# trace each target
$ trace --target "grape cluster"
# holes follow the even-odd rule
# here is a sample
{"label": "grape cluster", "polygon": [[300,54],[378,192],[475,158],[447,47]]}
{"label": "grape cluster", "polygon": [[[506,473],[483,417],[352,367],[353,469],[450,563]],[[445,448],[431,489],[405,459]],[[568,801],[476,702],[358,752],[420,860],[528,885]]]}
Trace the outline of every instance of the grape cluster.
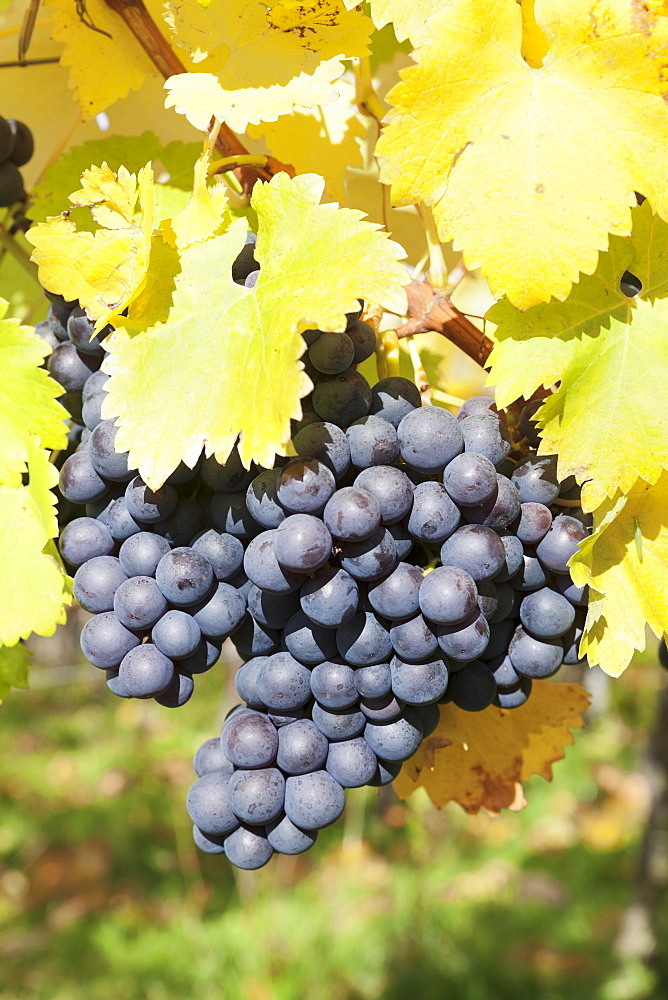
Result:
{"label": "grape cluster", "polygon": [[[234,680],[242,703],[227,716],[220,738],[209,739],[195,754],[196,780],[186,800],[197,846],[244,868],[260,868],[274,852],[302,853],[344,809],[344,788],[390,783],[439,721],[439,703],[450,701],[464,711],[520,707],[529,697],[533,678],[546,678],[576,659],[588,595],[573,584],[566,565],[588,530],[574,481],[558,483],[555,457],[526,454],[527,438],[537,442],[532,405],[521,416],[524,454],[517,462],[509,457],[512,441],[505,419],[488,396],[469,399],[455,416],[438,406],[422,406],[418,389],[404,377],[385,378],[372,388],[355,367],[375,351],[375,333],[356,313],[349,315],[346,332],[305,331],[305,367],[315,386],[291,432],[295,457],[277,458],[273,469],[244,468],[235,449],[224,464],[203,456],[193,470],[181,465],[158,491],[151,490],[128,464],[128,455],[115,452],[116,423],[100,418],[107,376],[98,370],[104,350],[80,308],[53,300],[49,329],[68,332],[49,358],[49,368],[69,392],[71,413],[80,392],[81,423],[60,471],[60,493],[69,504],[86,506],[83,518],[67,513],[59,544],[64,559],[75,569],[74,592],[81,606],[94,615],[82,629],[81,647],[91,663],[105,671],[109,688],[120,697],[152,698],[174,708],[191,698],[195,676],[213,667],[228,636],[244,661]],[[250,239],[233,268],[233,279],[250,288],[258,274]]]}
{"label": "grape cluster", "polygon": [[24,196],[24,184],[19,168],[27,163],[32,157],[34,150],[34,141],[30,129],[23,122],[13,119],[0,117],[0,207],[10,207]]}

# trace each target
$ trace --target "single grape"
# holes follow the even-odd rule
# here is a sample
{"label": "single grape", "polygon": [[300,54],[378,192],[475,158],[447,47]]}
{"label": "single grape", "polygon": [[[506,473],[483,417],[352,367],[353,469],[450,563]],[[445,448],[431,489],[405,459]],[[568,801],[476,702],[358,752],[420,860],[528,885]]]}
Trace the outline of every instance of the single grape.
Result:
{"label": "single grape", "polygon": [[59,540],[59,546],[62,557],[72,566],[78,567],[97,556],[109,555],[113,551],[114,545],[114,540],[105,525],[95,519],[87,517],[79,517],[71,521],[62,529]]}
{"label": "single grape", "polygon": [[531,692],[532,682],[530,678],[522,678],[519,686],[511,691],[498,691],[494,703],[500,708],[508,710],[518,708],[526,702]]}
{"label": "single grape", "polygon": [[392,688],[392,677],[389,663],[380,663],[359,668],[354,671],[354,682],[358,692],[363,698],[372,699],[382,698],[389,694]]}
{"label": "single grape", "polygon": [[[192,675],[204,673],[213,667],[218,661],[220,657],[222,643],[216,640],[209,640],[202,639],[193,654],[180,660],[178,664],[178,669]],[[171,657],[177,659],[177,657]]]}
{"label": "single grape", "polygon": [[368,720],[381,723],[388,722],[398,719],[401,715],[405,707],[405,703],[396,697],[391,690],[388,694],[377,698],[361,698],[359,705],[361,711]]}
{"label": "single grape", "polygon": [[312,719],[317,728],[329,741],[346,740],[358,736],[363,730],[366,723],[366,719],[363,713],[357,710],[328,710],[316,702],[312,708]]}
{"label": "single grape", "polygon": [[174,471],[169,475],[166,481],[168,484],[173,486],[184,485],[194,480],[199,474],[201,463],[201,456],[193,467],[188,466],[185,462],[181,461]]}
{"label": "single grape", "polygon": [[23,198],[24,194],[24,186],[22,177],[20,172],[15,164],[7,160],[0,164],[0,206],[8,208]]}
{"label": "single grape", "polygon": [[465,401],[461,406],[457,414],[457,419],[461,421],[476,415],[494,415],[497,419],[501,418],[501,414],[497,408],[494,399],[489,396],[474,396]]}
{"label": "single grape", "polygon": [[300,607],[299,595],[294,592],[283,594],[274,594],[262,591],[252,583],[248,592],[248,608],[255,619],[261,624],[273,629],[282,629]]}
{"label": "single grape", "polygon": [[389,529],[379,526],[369,537],[362,541],[345,541],[341,547],[340,561],[342,568],[357,580],[372,582],[390,573],[398,561],[394,539]]}
{"label": "single grape", "polygon": [[294,458],[281,469],[277,491],[278,501],[291,513],[320,513],[336,489],[335,479],[329,468],[317,459],[303,458]]}
{"label": "single grape", "polygon": [[278,748],[276,763],[286,775],[298,775],[318,770],[322,767],[326,759],[329,745],[326,738],[310,719],[301,719],[280,728],[278,732]]}
{"label": "single grape", "polygon": [[[94,430],[91,436],[88,447],[91,463],[97,472],[106,479],[116,482],[126,482],[132,478],[133,472],[128,467],[128,452],[119,453],[115,451],[115,443],[118,430],[113,420],[103,420]],[[158,518],[140,518],[129,503],[130,514],[137,520],[150,519],[154,520]],[[144,483],[137,477],[136,482]]]}
{"label": "single grape", "polygon": [[410,380],[400,376],[392,376],[379,381],[372,389],[371,413],[389,421],[396,429],[404,417],[413,410],[421,407],[421,397],[418,389]]}
{"label": "single grape", "polygon": [[380,723],[368,721],[364,730],[364,737],[371,748],[378,757],[385,761],[404,761],[413,755],[421,743],[423,734],[421,722],[419,716],[408,707],[400,718],[388,723]]}
{"label": "single grape", "polygon": [[520,520],[516,528],[517,536],[523,544],[536,545],[546,534],[552,523],[552,515],[548,507],[543,504],[532,502],[521,504]]}
{"label": "single grape", "polygon": [[440,723],[440,709],[438,703],[432,702],[431,703],[422,705],[411,705],[414,711],[421,721],[423,729],[423,739],[432,734]]}
{"label": "single grape", "polygon": [[500,531],[514,523],[520,514],[520,499],[516,488],[508,478],[497,473],[497,489],[491,498],[482,504],[477,506],[464,508],[464,516],[468,522],[478,524]]}
{"label": "single grape", "polygon": [[279,503],[277,493],[279,480],[281,473],[280,468],[270,470],[263,470],[249,485],[246,491],[246,503],[248,510],[256,522],[264,528],[277,528],[286,517],[286,512],[283,506]]}
{"label": "single grape", "polygon": [[438,641],[436,635],[428,623],[420,613],[406,621],[394,624],[390,630],[390,637],[394,651],[401,659],[411,662],[416,662],[428,659],[436,653],[438,648]]}
{"label": "single grape", "polygon": [[192,608],[191,612],[204,637],[221,640],[233,634],[243,621],[246,611],[246,603],[242,594],[229,583],[222,582],[217,584],[212,594],[201,603]]}
{"label": "single grape", "polygon": [[315,843],[317,838],[317,831],[306,831],[295,825],[286,815],[281,818],[278,818],[267,825],[267,838],[275,852],[286,855],[295,855],[300,854],[312,847]]}
{"label": "single grape", "polygon": [[[56,347],[48,358],[46,364],[47,369],[56,381],[67,391],[80,393],[90,375],[99,368],[99,358],[81,352],[68,340]],[[0,166],[0,186],[2,183],[2,170]]]}
{"label": "single grape", "polygon": [[100,477],[93,467],[87,452],[82,451],[69,456],[64,463],[60,471],[59,486],[60,491],[65,498],[76,504],[87,504],[103,498],[109,489],[108,483]]}
{"label": "single grape", "polygon": [[518,591],[529,591],[536,590],[545,586],[549,580],[550,575],[536,555],[535,551],[532,547],[528,547],[523,555],[522,565],[518,571],[509,581],[514,589]]}
{"label": "single grape", "polygon": [[465,451],[483,455],[489,459],[494,466],[498,466],[507,456],[511,445],[510,435],[506,426],[495,414],[471,414],[459,423],[463,433]]}
{"label": "single grape", "polygon": [[373,777],[377,768],[377,757],[364,738],[358,737],[348,741],[342,741],[330,744],[326,764],[326,771],[343,787],[360,787],[366,785]]}
{"label": "single grape", "polygon": [[102,422],[102,405],[107,396],[106,392],[99,392],[89,398],[82,406],[82,419],[85,426],[89,431],[93,431]]}
{"label": "single grape", "polygon": [[375,466],[391,465],[399,456],[399,448],[396,430],[392,424],[377,416],[369,415],[359,419],[349,426],[346,433],[350,449],[351,462],[357,469],[364,469]]}
{"label": "single grape", "polygon": [[271,529],[263,532],[250,541],[244,556],[244,569],[248,577],[255,585],[264,590],[279,594],[287,593],[297,589],[304,580],[304,575],[282,568],[277,560],[274,550],[274,540],[276,533],[276,529]]}
{"label": "single grape", "polygon": [[270,859],[273,853],[273,849],[267,838],[265,828],[258,826],[250,826],[242,824],[224,839],[224,848],[226,856],[231,863],[237,867],[246,870],[255,870],[264,866]]}
{"label": "single grape", "polygon": [[464,441],[460,425],[448,410],[435,406],[427,406],[413,410],[403,417],[397,429],[398,440],[402,459],[413,469],[424,474],[442,473],[446,465],[458,454],[464,450]]}
{"label": "single grape", "polygon": [[351,619],[357,610],[359,593],[357,582],[344,570],[326,565],[306,580],[301,589],[300,596],[301,608],[311,621],[326,628],[337,628]]}
{"label": "single grape", "polygon": [[18,120],[7,118],[6,122],[10,129],[12,134],[13,140],[11,152],[8,157],[10,161],[18,167],[25,165],[32,158],[34,151],[34,139],[30,128],[24,123]]}
{"label": "single grape", "polygon": [[560,575],[556,576],[554,582],[559,592],[569,600],[573,605],[580,606],[586,606],[588,602],[588,586],[576,587],[569,575]]}
{"label": "single grape", "polygon": [[211,522],[216,530],[228,533],[240,539],[249,539],[259,534],[260,528],[248,509],[246,499],[241,493],[214,493],[210,501],[209,510]]}
{"label": "single grape", "polygon": [[425,617],[431,621],[448,625],[453,625],[463,621],[477,609],[477,589],[474,581],[468,573],[458,567],[446,565],[435,569],[426,574],[420,588],[419,597],[420,608]]}
{"label": "single grape", "polygon": [[93,516],[107,527],[114,539],[118,542],[122,542],[142,531],[143,526],[130,515],[124,494],[124,484],[114,484],[108,494],[102,500],[95,504],[86,506],[87,515]]}
{"label": "single grape", "polygon": [[514,621],[507,620],[490,624],[490,636],[488,644],[483,657],[485,661],[490,661],[499,656],[506,655],[509,643],[514,632],[517,623]]}
{"label": "single grape", "polygon": [[402,768],[402,761],[385,761],[379,760],[377,770],[374,776],[368,783],[370,786],[379,787],[387,785],[395,780]]}
{"label": "single grape", "polygon": [[283,641],[289,652],[298,660],[306,665],[312,665],[323,661],[337,655],[337,650],[334,630],[323,627],[313,623],[301,609],[294,614],[285,627],[283,634]]}
{"label": "single grape", "polygon": [[348,369],[353,363],[355,351],[353,343],[349,336],[345,333],[335,332],[323,332],[311,345],[308,350],[308,358],[318,372],[329,375],[338,374]]}
{"label": "single grape", "polygon": [[279,649],[281,642],[281,632],[276,629],[264,625],[254,619],[252,615],[247,614],[241,625],[231,637],[233,643],[240,657],[245,659],[257,656],[269,656]]}
{"label": "single grape", "polygon": [[413,484],[402,470],[393,466],[373,466],[364,469],[358,474],[354,482],[354,487],[368,492],[375,498],[379,505],[381,522],[386,526],[393,525],[409,514],[413,503]]}
{"label": "single grape", "polygon": [[313,391],[312,400],[315,411],[322,420],[330,422],[340,427],[346,427],[369,412],[371,401],[371,391],[368,383],[364,377],[354,369],[351,368],[339,374],[327,376],[319,380]]}
{"label": "single grape", "polygon": [[532,456],[519,463],[512,475],[512,481],[517,489],[522,503],[529,502],[541,503],[547,506],[553,503],[559,493],[559,484],[557,476],[557,467],[556,456],[551,455],[547,456]]}
{"label": "single grape", "polygon": [[483,455],[472,452],[465,452],[454,457],[444,470],[443,477],[444,485],[449,495],[458,505],[467,506],[474,506],[479,505],[490,499],[496,493],[497,487],[496,469],[490,460]]}
{"label": "single grape", "polygon": [[220,855],[225,853],[223,836],[208,835],[204,833],[193,823],[193,840],[197,848],[205,853],[213,855]]}
{"label": "single grape", "polygon": [[331,824],[342,814],[345,804],[345,798],[342,786],[325,770],[319,770],[308,773],[289,777],[286,782],[285,795],[285,814],[298,827],[308,830],[319,829]]}
{"label": "single grape", "polygon": [[578,550],[579,544],[587,535],[587,531],[576,518],[561,514],[554,519],[551,526],[543,538],[536,547],[536,554],[545,568],[557,574],[568,574],[568,561]]}
{"label": "single grape", "polygon": [[346,487],[334,493],[325,506],[323,514],[323,520],[332,536],[347,542],[357,542],[369,538],[380,526],[380,506],[376,499],[365,490],[357,487]]}
{"label": "single grape", "polygon": [[346,331],[347,336],[353,341],[354,353],[352,364],[359,365],[372,356],[376,349],[376,335],[374,330],[368,323],[364,322],[358,318],[348,324]]}
{"label": "single grape", "polygon": [[166,689],[160,694],[155,696],[155,701],[163,707],[174,708],[181,707],[189,701],[194,691],[194,683],[191,675],[184,672],[175,671],[172,681]]}
{"label": "single grape", "polygon": [[105,555],[95,557],[79,567],[74,577],[73,592],[75,598],[84,610],[95,614],[113,610],[115,593],[122,583],[128,579],[117,557]]}
{"label": "single grape", "polygon": [[202,777],[205,774],[218,771],[228,775],[232,774],[234,770],[233,766],[222,751],[221,742],[219,737],[215,737],[207,740],[199,747],[195,754],[193,761],[193,767],[198,777]]}
{"label": "single grape", "polygon": [[[491,579],[501,570],[505,562],[505,549],[498,535],[490,528],[483,525],[469,524],[458,528],[441,546],[441,561],[444,566],[456,566],[465,571],[476,581]],[[476,418],[471,417],[465,423]]]}
{"label": "single grape", "polygon": [[345,663],[328,660],[316,665],[311,673],[311,692],[316,699],[324,708],[337,710],[352,707],[358,701],[359,693],[355,685],[355,671]]}
{"label": "single grape", "polygon": [[449,678],[447,666],[442,658],[436,658],[420,663],[409,663],[399,656],[394,656],[390,664],[392,684],[392,691],[397,699],[410,705],[425,705],[438,701],[445,693]]}
{"label": "single grape", "polygon": [[151,635],[152,641],[160,651],[171,659],[181,660],[193,655],[199,646],[201,639],[201,631],[195,619],[190,615],[180,610],[172,609],[162,615],[153,627]]}
{"label": "single grape", "polygon": [[389,575],[379,581],[370,584],[368,591],[368,600],[375,612],[396,622],[413,617],[419,610],[419,595],[420,587],[423,581],[423,572],[421,568],[404,562],[399,562]]}
{"label": "single grape", "polygon": [[107,391],[105,388],[109,380],[110,376],[101,370],[97,370],[91,374],[84,384],[82,391],[82,400],[85,404],[87,400],[101,391]]}
{"label": "single grape", "polygon": [[274,553],[279,563],[283,568],[301,573],[311,573],[322,567],[332,552],[332,537],[326,525],[320,519],[308,514],[293,514],[280,524],[274,537]]}
{"label": "single grape", "polygon": [[86,622],[81,632],[80,643],[84,655],[89,662],[101,669],[109,669],[117,667],[128,652],[141,643],[138,636],[124,627],[113,612],[106,612],[97,615]]}
{"label": "single grape", "polygon": [[214,577],[211,565],[205,557],[189,548],[181,547],[170,551],[162,557],[156,569],[156,578],[158,586],[169,602],[180,607],[192,606],[205,599],[212,589]]}
{"label": "single grape", "polygon": [[[125,495],[127,507],[130,514],[135,520],[143,524],[156,522],[162,520],[172,514],[177,504],[178,496],[174,488],[165,484],[157,490],[151,490],[140,477],[138,475],[128,483]],[[94,432],[91,442],[99,429]]]}
{"label": "single grape", "polygon": [[294,437],[293,444],[298,456],[315,459],[324,464],[333,474],[336,480],[340,479],[348,471],[350,464],[350,449],[346,434],[335,424],[317,420],[300,430]]}
{"label": "single grape", "polygon": [[278,817],[282,812],[285,793],[285,780],[278,768],[264,768],[266,769],[238,770],[229,778],[227,786],[227,796],[229,805],[233,812],[241,821],[253,826],[262,825]]}
{"label": "single grape", "polygon": [[186,808],[191,819],[199,829],[209,835],[225,836],[238,827],[239,822],[228,804],[227,788],[231,775],[222,771],[212,771],[201,776],[189,789],[186,800]]}
{"label": "single grape", "polygon": [[245,490],[257,472],[253,470],[248,470],[244,467],[236,447],[234,448],[227,458],[224,463],[220,463],[215,456],[211,455],[203,460],[200,467],[200,475],[205,484],[215,491],[232,493]]}
{"label": "single grape", "polygon": [[299,708],[308,702],[311,696],[310,681],[310,671],[290,653],[286,651],[271,654],[260,667],[257,680],[257,691],[263,703],[272,709],[289,711]]}
{"label": "single grape", "polygon": [[490,628],[485,616],[474,612],[473,616],[456,626],[437,625],[438,645],[450,660],[461,661],[468,661],[475,660],[484,654],[488,644],[490,635]]}
{"label": "single grape", "polygon": [[278,734],[276,728],[266,716],[253,712],[229,718],[224,723],[221,735],[221,748],[227,759],[237,768],[264,768],[273,764],[278,748]]}
{"label": "single grape", "polygon": [[506,582],[517,573],[523,565],[524,559],[524,550],[522,544],[516,536],[509,531],[503,530],[498,534],[505,549],[505,557],[503,565],[494,578],[495,583],[499,583]]}
{"label": "single grape", "polygon": [[556,638],[567,632],[574,622],[575,612],[573,605],[562,595],[549,588],[543,588],[527,594],[523,599],[520,608],[520,618],[523,626],[532,635],[538,638]]}
{"label": "single grape", "polygon": [[428,481],[415,486],[412,509],[406,523],[408,530],[413,537],[427,544],[440,544],[454,532],[460,523],[461,517],[459,509],[450,497],[444,486],[439,483]]}
{"label": "single grape", "polygon": [[165,691],[172,681],[174,676],[174,666],[172,661],[158,650],[156,646],[150,643],[145,643],[130,650],[122,660],[119,669],[119,677],[125,689],[131,697],[143,698],[158,695]]}
{"label": "single grape", "polygon": [[154,524],[153,530],[164,538],[174,547],[181,547],[188,546],[192,540],[198,536],[203,526],[203,512],[198,502],[191,498],[187,497],[178,502],[173,513]]}
{"label": "single grape", "polygon": [[487,662],[488,666],[492,673],[499,691],[506,691],[514,689],[520,684],[522,677],[515,669],[508,654],[502,653]]}
{"label": "single grape", "polygon": [[350,664],[354,666],[365,666],[375,663],[387,661],[392,651],[392,644],[389,632],[375,614],[367,612],[356,613],[346,624],[336,629],[336,643],[340,655]]}
{"label": "single grape", "polygon": [[497,693],[497,687],[492,673],[485,663],[475,660],[467,663],[465,669],[450,675],[447,693],[448,698],[459,708],[467,712],[477,712],[483,710],[493,703]]}
{"label": "single grape", "polygon": [[244,548],[242,542],[235,536],[209,529],[192,542],[192,549],[206,558],[212,566],[215,578],[219,581],[227,581],[237,573],[243,565]]}
{"label": "single grape", "polygon": [[135,630],[145,630],[154,626],[167,610],[167,602],[154,578],[146,576],[136,576],[127,579],[118,586],[113,599],[113,609],[120,622],[128,628]]}
{"label": "single grape", "polygon": [[552,676],[560,668],[563,658],[563,645],[559,639],[537,639],[530,635],[522,626],[517,626],[509,645],[509,656],[516,671],[524,676],[532,678],[543,678]]}
{"label": "single grape", "polygon": [[414,545],[413,539],[403,523],[392,524],[388,526],[388,530],[394,539],[397,559],[402,560],[406,559],[413,549]]}
{"label": "single grape", "polygon": [[105,350],[101,342],[111,331],[107,326],[97,335],[93,337],[95,324],[93,320],[89,319],[85,309],[78,305],[70,313],[67,323],[67,332],[70,340],[78,350],[86,354],[102,356]]}

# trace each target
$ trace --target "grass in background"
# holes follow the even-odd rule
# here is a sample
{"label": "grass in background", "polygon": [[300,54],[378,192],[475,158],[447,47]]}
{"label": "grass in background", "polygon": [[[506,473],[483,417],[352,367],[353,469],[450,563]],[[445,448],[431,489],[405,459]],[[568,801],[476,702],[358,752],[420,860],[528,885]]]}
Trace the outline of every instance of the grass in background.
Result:
{"label": "grass in background", "polygon": [[663,676],[650,656],[613,687],[611,708],[576,738],[550,784],[535,777],[526,788],[528,807],[519,813],[467,817],[456,805],[437,812],[421,792],[401,804],[390,789],[352,791],[344,820],[322,833],[315,848],[299,858],[276,858],[259,873],[237,872],[222,859],[201,855],[194,847],[183,798],[194,777],[190,760],[199,743],[216,733],[234,698],[223,666],[200,678],[193,700],[181,710],[171,711],[149,702],[121,701],[107,692],[101,672],[79,665],[75,628],[62,630],[60,639],[39,643],[32,692],[13,692],[0,710],[0,1000],[187,1000],[206,996],[234,1000],[424,1000],[638,1000],[655,995],[642,969],[620,966],[614,947],[621,920],[632,899],[638,844],[648,805],[646,781],[636,773]]}

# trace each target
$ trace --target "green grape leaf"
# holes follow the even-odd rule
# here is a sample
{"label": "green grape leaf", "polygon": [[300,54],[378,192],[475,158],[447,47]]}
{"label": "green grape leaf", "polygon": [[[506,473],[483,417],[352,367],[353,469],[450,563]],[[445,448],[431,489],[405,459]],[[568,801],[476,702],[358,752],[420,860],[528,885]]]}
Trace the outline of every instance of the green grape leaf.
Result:
{"label": "green grape leaf", "polygon": [[31,438],[36,435],[43,447],[57,450],[66,446],[66,427],[64,421],[69,415],[56,399],[64,391],[41,366],[44,357],[50,353],[49,345],[29,328],[20,326],[18,320],[6,318],[8,303],[0,298],[0,483],[12,487],[21,486],[21,475],[25,472]]}
{"label": "green grape leaf", "polygon": [[22,643],[11,647],[0,646],[0,704],[2,702],[12,687],[25,689],[29,688],[28,677],[28,670],[32,654]]}
{"label": "green grape leaf", "polygon": [[[72,207],[68,196],[79,187],[81,175],[94,163],[106,162],[115,173],[122,164],[132,173],[137,173],[150,159],[164,168],[164,181],[158,169],[155,188],[157,221],[168,218],[183,210],[187,203],[192,184],[193,165],[201,150],[201,144],[176,141],[163,147],[160,139],[150,130],[138,136],[111,135],[103,139],[95,139],[70,149],[45,170],[44,174],[31,192],[30,219],[37,224]],[[77,212],[78,229],[92,229],[94,224],[86,212]]]}
{"label": "green grape leaf", "polygon": [[[668,284],[665,266],[668,248],[668,225],[652,213],[648,202],[635,209],[632,239],[611,238],[610,250],[600,255],[598,270],[591,276],[583,276],[563,304],[553,300],[522,313],[505,300],[494,305],[487,316],[498,324],[495,349],[490,357],[490,382],[496,384],[499,404],[504,405],[521,395],[528,396],[540,385],[561,384],[537,413],[542,439],[540,453],[558,453],[560,477],[574,475],[584,485],[582,497],[587,509],[592,510],[618,490],[627,493],[639,477],[652,485],[668,466],[668,443],[664,417],[668,404],[668,386],[661,374],[668,363]],[[620,278],[627,268],[643,280],[642,292],[629,299],[620,290]]]}
{"label": "green grape leaf", "polygon": [[70,585],[52,541],[57,534],[54,487],[58,480],[57,470],[49,461],[47,452],[39,448],[37,437],[28,441],[28,484],[14,488],[4,485],[0,486],[0,643],[11,647],[32,632],[47,636],[53,634],[57,625],[65,621],[65,605],[70,601]]}
{"label": "green grape leaf", "polygon": [[312,388],[299,360],[305,346],[299,332],[308,328],[345,329],[345,313],[354,310],[359,296],[401,313],[405,308],[406,271],[398,261],[405,253],[374,224],[362,221],[362,212],[320,204],[324,183],[316,174],[290,178],[283,172],[253,190],[252,203],[258,218],[257,258],[262,273],[253,291],[233,283],[230,266],[244,245],[247,225],[239,219],[223,234],[184,248],[167,318],[139,332],[134,316],[142,303],[142,293],[130,309],[128,327],[120,326],[110,339],[105,369],[111,376],[103,415],[118,418],[117,448],[130,451],[130,462],[153,488],[159,486],[182,460],[193,467],[202,449],[224,461],[240,435],[240,454],[247,467],[253,460],[270,467],[276,454],[285,454],[290,439],[290,420],[301,415],[300,399]]}

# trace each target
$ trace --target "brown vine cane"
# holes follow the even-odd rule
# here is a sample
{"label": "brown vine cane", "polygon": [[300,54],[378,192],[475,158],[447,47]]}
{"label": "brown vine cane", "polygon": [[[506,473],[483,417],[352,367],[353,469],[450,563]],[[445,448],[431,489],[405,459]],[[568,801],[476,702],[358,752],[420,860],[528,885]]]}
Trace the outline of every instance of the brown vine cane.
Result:
{"label": "brown vine cane", "polygon": [[[151,17],[142,0],[104,0],[107,6],[123,20],[151,60],[158,71],[165,78],[188,72],[168,43]],[[257,180],[269,181],[274,174],[284,171],[294,176],[293,168],[268,156],[265,166],[254,166],[246,165],[235,167],[234,172],[241,184],[245,194],[249,194]],[[248,156],[248,151],[239,138],[224,122],[220,127],[215,146],[222,157]]]}

